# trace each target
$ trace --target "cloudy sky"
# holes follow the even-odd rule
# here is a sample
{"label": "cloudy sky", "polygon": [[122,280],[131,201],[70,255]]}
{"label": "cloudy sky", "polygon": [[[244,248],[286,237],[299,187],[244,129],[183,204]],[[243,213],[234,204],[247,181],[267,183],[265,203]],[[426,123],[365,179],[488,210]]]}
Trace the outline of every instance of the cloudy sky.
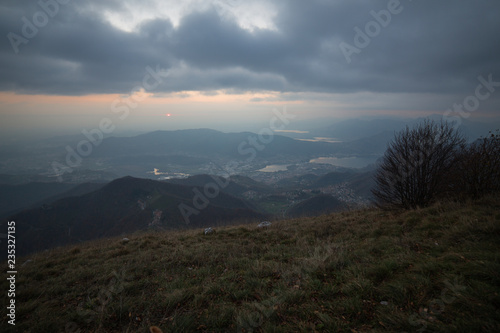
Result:
{"label": "cloudy sky", "polygon": [[[384,115],[397,115],[413,117],[442,113],[451,108],[454,116],[488,119],[500,113],[500,2],[489,0],[380,0],[245,0],[141,0],[1,0],[0,8],[0,131],[27,132],[96,126],[105,116],[124,129],[170,129],[194,127],[215,127],[234,123],[243,128],[245,124],[263,122],[273,116],[272,108],[285,108],[297,115],[299,120]],[[452,106],[468,102],[471,112]]]}

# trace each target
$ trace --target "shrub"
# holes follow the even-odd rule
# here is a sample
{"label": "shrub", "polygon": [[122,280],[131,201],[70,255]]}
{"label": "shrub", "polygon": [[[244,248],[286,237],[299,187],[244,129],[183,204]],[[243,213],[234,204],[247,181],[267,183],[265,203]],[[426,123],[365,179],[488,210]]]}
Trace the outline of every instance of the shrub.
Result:
{"label": "shrub", "polygon": [[491,132],[486,138],[481,138],[469,145],[464,145],[456,157],[452,172],[448,176],[449,189],[454,194],[463,197],[470,197],[475,199],[491,193],[500,191],[500,131],[497,129],[496,134]]}
{"label": "shrub", "polygon": [[463,135],[446,122],[437,123],[431,120],[425,120],[411,129],[408,127],[396,134],[389,146],[375,175],[376,186],[372,192],[376,198],[376,202],[379,207],[401,207],[407,209],[428,206],[433,200],[447,189],[445,176],[452,167],[460,147],[465,145],[465,139]]}

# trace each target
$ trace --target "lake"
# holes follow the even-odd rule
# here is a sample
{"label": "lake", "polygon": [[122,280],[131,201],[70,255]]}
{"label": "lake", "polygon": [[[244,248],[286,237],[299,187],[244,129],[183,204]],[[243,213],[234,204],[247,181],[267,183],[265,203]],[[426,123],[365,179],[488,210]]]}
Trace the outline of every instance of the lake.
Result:
{"label": "lake", "polygon": [[356,156],[350,157],[321,157],[314,159],[310,160],[309,163],[316,163],[329,164],[341,167],[352,168],[362,168],[374,163],[381,156],[364,156],[360,157]]}
{"label": "lake", "polygon": [[156,176],[161,176],[163,177],[159,177],[158,180],[162,180],[177,179],[186,178],[190,176],[189,174],[181,173],[165,172],[161,172],[158,168],[154,168],[154,169],[155,170],[146,172],[149,174],[153,174]]}
{"label": "lake", "polygon": [[287,171],[287,167],[290,165],[269,165],[264,168],[256,171],[263,172],[274,172],[283,171]]}

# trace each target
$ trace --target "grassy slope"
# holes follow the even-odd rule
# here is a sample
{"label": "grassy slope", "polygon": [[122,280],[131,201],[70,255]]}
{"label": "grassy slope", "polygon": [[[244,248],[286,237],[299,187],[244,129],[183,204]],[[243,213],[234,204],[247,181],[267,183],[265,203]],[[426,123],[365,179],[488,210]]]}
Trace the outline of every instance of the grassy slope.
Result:
{"label": "grassy slope", "polygon": [[[443,203],[421,210],[391,213],[378,210],[370,210],[342,213],[315,218],[277,222],[264,231],[251,226],[219,228],[216,233],[205,237],[201,231],[137,234],[130,236],[130,242],[123,244],[120,239],[104,240],[41,253],[30,257],[33,261],[22,267],[18,264],[16,332],[118,332],[146,332],[146,327],[152,324],[160,326],[165,331],[291,332],[296,331],[408,331],[500,331],[500,198],[488,198],[478,202],[465,204]],[[3,314],[0,323],[3,332],[13,331]],[[8,289],[6,280],[2,279],[0,285],[2,292]],[[2,309],[7,304],[2,296]]]}

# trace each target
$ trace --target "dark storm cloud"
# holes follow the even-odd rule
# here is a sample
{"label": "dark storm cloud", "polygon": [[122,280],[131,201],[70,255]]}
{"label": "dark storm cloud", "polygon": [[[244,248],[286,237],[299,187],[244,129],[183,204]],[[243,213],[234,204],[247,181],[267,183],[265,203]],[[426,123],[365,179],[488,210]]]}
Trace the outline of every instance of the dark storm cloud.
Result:
{"label": "dark storm cloud", "polygon": [[194,10],[183,18],[175,29],[169,20],[157,19],[143,23],[132,33],[118,30],[103,19],[102,11],[126,12],[126,3],[137,6],[141,2],[111,1],[99,2],[88,1],[81,4],[74,2],[59,6],[59,12],[26,44],[19,44],[19,53],[15,53],[7,36],[10,31],[21,36],[22,16],[32,19],[34,13],[41,10],[36,1],[10,1],[3,4],[0,13],[0,31],[3,37],[0,47],[0,90],[22,93],[36,93],[78,95],[94,93],[126,93],[143,80],[146,66],[170,69],[170,77],[157,89],[164,91],[235,89],[255,91],[268,90],[291,92],[354,92],[469,93],[480,75],[491,75],[500,82],[500,3],[486,0],[466,1],[401,1],[398,14],[391,15],[390,23],[371,39],[369,45],[352,54],[350,64],[339,46],[342,42],[355,46],[355,26],[365,31],[365,25],[374,19],[370,13],[387,9],[392,0],[376,1],[316,1],[276,1],[275,30],[263,29],[246,30],[213,8],[202,11]]}

